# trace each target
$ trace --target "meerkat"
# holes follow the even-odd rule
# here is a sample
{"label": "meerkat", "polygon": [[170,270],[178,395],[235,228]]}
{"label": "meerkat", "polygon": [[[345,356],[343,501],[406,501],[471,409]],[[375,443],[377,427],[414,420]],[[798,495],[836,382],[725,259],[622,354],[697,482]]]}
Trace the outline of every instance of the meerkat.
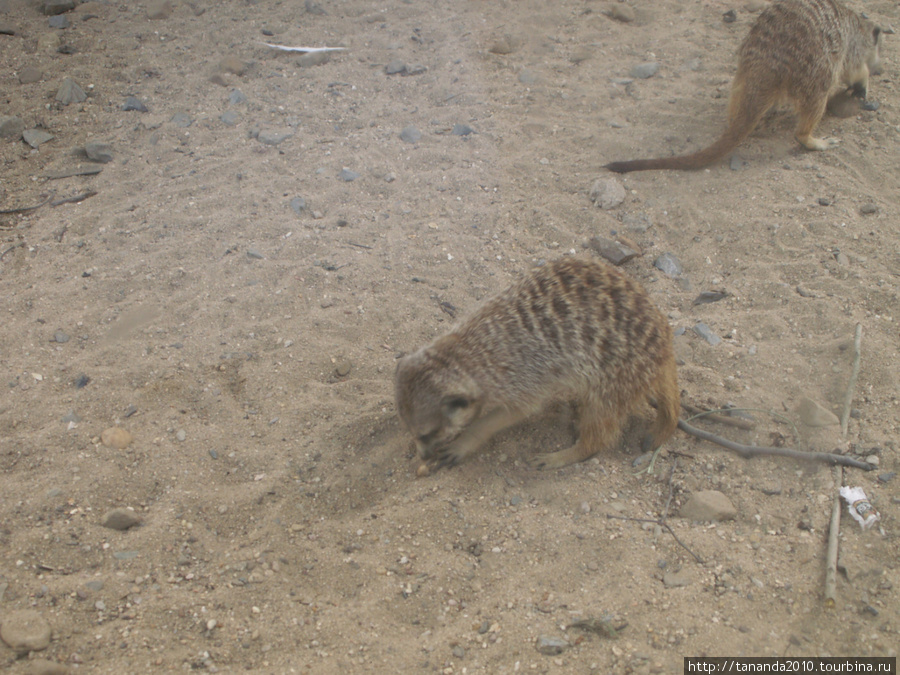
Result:
{"label": "meerkat", "polygon": [[812,135],[823,115],[830,97],[842,91],[850,91],[863,99],[867,95],[869,76],[881,73],[880,49],[884,34],[875,24],[834,0],[777,0],[763,10],[740,47],[738,69],[732,86],[728,110],[728,124],[720,138],[708,148],[689,155],[654,159],[619,161],[606,164],[605,168],[618,173],[658,169],[699,169],[725,156],[745,140],[772,106],[782,101],[792,101],[799,118],[794,136],[808,150],[823,150],[837,143],[837,139],[822,139]]}
{"label": "meerkat", "polygon": [[480,306],[471,316],[431,343],[399,360],[394,377],[398,416],[413,435],[421,459],[435,466],[455,465],[487,442],[494,434],[533,415],[553,400],[569,400],[578,403],[579,432],[576,444],[566,449],[538,455],[530,462],[535,468],[554,469],[590,458],[617,440],[622,423],[646,401],[655,403],[657,414],[644,447],[655,450],[671,436],[677,426],[680,401],[670,325],[640,285],[619,270],[597,262],[567,257],[540,267]]}

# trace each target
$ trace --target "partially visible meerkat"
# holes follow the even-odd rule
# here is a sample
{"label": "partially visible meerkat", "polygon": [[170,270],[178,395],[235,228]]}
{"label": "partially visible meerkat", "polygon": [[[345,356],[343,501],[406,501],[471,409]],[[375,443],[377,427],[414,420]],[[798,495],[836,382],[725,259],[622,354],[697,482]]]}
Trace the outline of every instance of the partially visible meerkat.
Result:
{"label": "partially visible meerkat", "polygon": [[837,143],[836,139],[815,138],[813,132],[823,115],[830,97],[842,91],[850,90],[863,99],[867,95],[869,76],[881,73],[880,49],[884,34],[875,24],[834,0],[777,0],[762,11],[740,47],[738,69],[732,85],[728,111],[728,125],[719,139],[706,149],[688,155],[654,159],[618,161],[607,164],[605,168],[618,173],[658,169],[699,169],[725,156],[745,140],[772,106],[782,101],[792,101],[799,118],[795,134],[798,141],[809,150],[823,150]]}
{"label": "partially visible meerkat", "polygon": [[658,412],[645,446],[654,450],[667,440],[676,428],[680,406],[671,328],[662,313],[654,306],[644,288],[620,271],[598,262],[567,257],[539,268],[480,306],[470,317],[425,347],[399,360],[395,375],[395,391],[399,417],[414,436],[420,457],[434,466],[454,465],[478,449],[493,435],[535,413],[554,400],[576,401],[579,409],[579,435],[575,444],[567,449],[539,455],[530,463],[537,468],[554,469],[587,459],[617,441],[622,422],[645,401],[653,400]]}

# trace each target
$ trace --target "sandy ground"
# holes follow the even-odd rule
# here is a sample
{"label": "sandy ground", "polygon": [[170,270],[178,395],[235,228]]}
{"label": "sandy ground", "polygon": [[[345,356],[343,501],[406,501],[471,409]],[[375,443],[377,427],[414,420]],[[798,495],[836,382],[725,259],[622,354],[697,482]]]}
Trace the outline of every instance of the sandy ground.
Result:
{"label": "sandy ground", "polygon": [[[621,179],[625,200],[610,210],[596,207],[589,194],[608,160],[686,152],[712,141],[721,127],[737,49],[762,2],[635,0],[627,6],[595,0],[513,1],[88,2],[65,14],[69,27],[53,28],[37,2],[1,1],[0,63],[0,113],[54,136],[34,150],[18,134],[0,141],[0,209],[39,208],[0,216],[0,625],[13,629],[31,609],[50,646],[23,655],[0,643],[0,669],[10,673],[90,672],[443,673],[679,673],[686,655],[896,655],[900,643],[897,446],[900,406],[898,342],[900,251],[900,124],[895,35],[887,35],[884,73],[870,83],[877,110],[824,119],[821,133],[841,139],[836,149],[810,154],[793,142],[793,111],[774,111],[733,157],[697,173],[640,173]],[[482,298],[541,261],[594,253],[584,245],[595,236],[622,237],[643,254],[624,264],[674,324],[684,402],[700,406],[752,408],[753,430],[708,423],[710,431],[744,442],[873,457],[877,470],[844,469],[843,483],[864,487],[883,519],[865,533],[843,513],[837,607],[825,610],[823,591],[828,523],[837,486],[831,467],[782,458],[745,459],[679,433],[665,446],[652,475],[639,472],[634,432],[609,454],[557,472],[533,472],[525,459],[572,443],[570,411],[562,405],[495,438],[485,452],[462,466],[417,479],[409,438],[396,420],[391,382],[395,359],[444,331]],[[846,439],[837,424],[813,429],[799,421],[798,406],[805,396],[840,416],[850,376],[855,326],[862,326],[862,359]],[[737,509],[734,520],[699,524],[677,515],[693,494],[720,491]],[[886,28],[900,21],[897,1],[871,1],[864,9]],[[277,52],[261,43],[346,47],[325,57]],[[102,526],[107,512],[128,509],[141,523],[125,532]],[[83,88],[87,100],[62,106],[55,98],[66,76]],[[100,442],[107,427],[125,428],[134,438],[122,449]],[[684,273],[674,279],[653,266],[663,252],[680,259]],[[93,141],[110,145],[112,162],[89,162],[83,147]],[[615,637],[571,626],[582,619],[619,627]],[[609,516],[667,520],[683,546],[659,526]],[[628,75],[645,61],[660,64],[649,80]],[[721,290],[728,296],[712,304],[693,304],[701,292]],[[539,638],[565,641],[556,655],[539,652]],[[713,346],[694,331],[700,322],[722,340]],[[610,17],[613,6],[635,10],[632,22]],[[52,178],[84,166],[100,174]],[[131,95],[148,111],[122,110]]]}

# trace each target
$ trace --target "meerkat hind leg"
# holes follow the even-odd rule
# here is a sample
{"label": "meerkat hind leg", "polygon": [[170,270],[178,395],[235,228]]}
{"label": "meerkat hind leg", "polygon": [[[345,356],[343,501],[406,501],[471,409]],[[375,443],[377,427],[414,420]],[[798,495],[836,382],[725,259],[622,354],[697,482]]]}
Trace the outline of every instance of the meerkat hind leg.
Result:
{"label": "meerkat hind leg", "polygon": [[563,450],[550,453],[541,453],[528,461],[533,468],[547,470],[555,469],[586,460],[614,442],[619,436],[621,422],[626,416],[623,411],[589,400],[579,401],[579,436],[575,444]]}
{"label": "meerkat hind leg", "polygon": [[824,150],[839,144],[839,138],[819,138],[812,136],[813,132],[823,116],[826,109],[828,100],[826,95],[812,100],[805,100],[797,103],[799,121],[795,135],[798,141],[806,148],[810,150]]}

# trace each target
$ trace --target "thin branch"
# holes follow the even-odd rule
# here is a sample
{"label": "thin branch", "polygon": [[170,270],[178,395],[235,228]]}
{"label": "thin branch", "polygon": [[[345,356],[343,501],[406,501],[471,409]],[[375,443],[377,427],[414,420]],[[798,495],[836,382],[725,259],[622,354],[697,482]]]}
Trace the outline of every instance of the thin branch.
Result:
{"label": "thin branch", "polygon": [[[833,501],[831,518],[829,530],[828,543],[826,559],[826,569],[824,593],[826,607],[833,607],[836,603],[836,585],[838,550],[841,511],[840,494],[836,489]],[[839,467],[834,467],[833,471],[836,487],[840,487],[843,482],[842,476],[843,470]]]}
{"label": "thin branch", "polygon": [[619,516],[611,514],[606,514],[608,519],[617,519],[627,521],[652,523],[664,528],[672,535],[676,542],[688,551],[698,563],[703,564],[705,562],[680,540],[669,525],[664,521],[656,519],[648,519],[629,517]]}
{"label": "thin branch", "polygon": [[856,328],[854,342],[854,353],[851,374],[845,396],[841,421],[842,437],[847,438],[849,419],[854,390],[859,373],[860,366],[862,329],[861,324],[857,323]]}
{"label": "thin branch", "polygon": [[873,470],[875,467],[868,463],[841,455],[819,452],[806,452],[785,448],[766,447],[746,445],[728,440],[693,426],[679,419],[678,426],[681,430],[700,439],[708,441],[726,448],[735,452],[746,458],[765,455],[790,457],[796,459],[822,461],[834,465],[850,466],[868,471]]}
{"label": "thin branch", "polygon": [[41,203],[32,206],[15,208],[12,209],[0,210],[0,215],[7,215],[27,212],[35,210],[43,206],[49,202],[53,194],[49,194]]}
{"label": "thin branch", "polygon": [[755,429],[755,425],[754,421],[720,415],[714,412],[705,410],[687,403],[682,402],[681,405],[684,410],[694,416],[702,415],[705,419],[722,424],[739,428],[745,430],[751,430]]}

